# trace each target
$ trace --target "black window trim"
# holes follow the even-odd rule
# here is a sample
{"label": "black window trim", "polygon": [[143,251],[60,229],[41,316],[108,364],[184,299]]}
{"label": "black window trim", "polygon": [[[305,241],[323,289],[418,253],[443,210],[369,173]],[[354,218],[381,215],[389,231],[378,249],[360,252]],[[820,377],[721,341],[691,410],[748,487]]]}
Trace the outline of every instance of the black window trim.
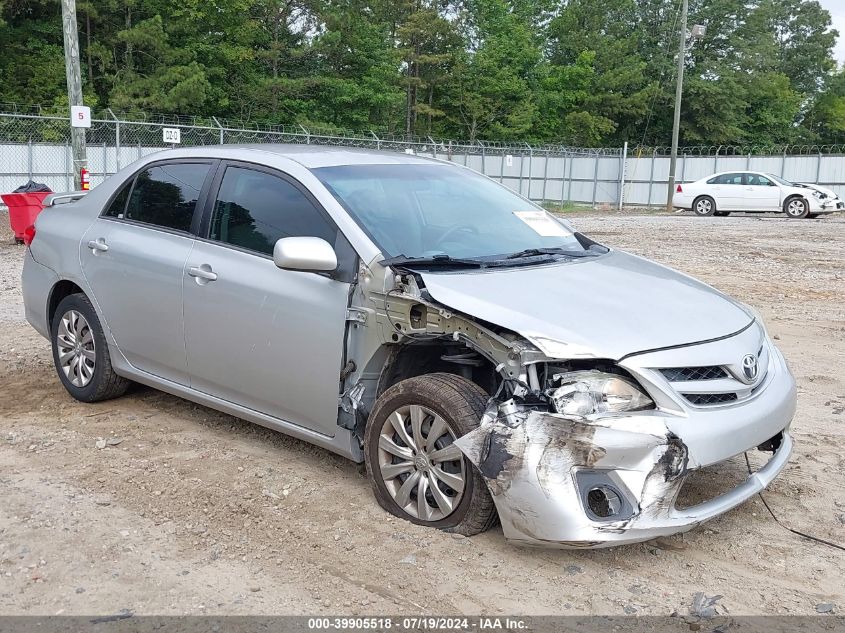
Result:
{"label": "black window trim", "polygon": [[[246,254],[267,259],[273,261],[273,255],[265,253],[218,240],[209,238],[211,219],[226,170],[230,167],[251,170],[277,177],[290,184],[306,198],[329,225],[335,229],[339,238],[345,241],[348,246],[347,250],[355,255],[355,262],[351,265],[352,270],[357,270],[357,254],[346,236],[325,208],[308,189],[305,185],[289,174],[278,169],[263,164],[240,160],[221,160],[210,186],[202,212],[201,221],[196,235],[198,240],[224,248],[228,248]],[[342,271],[351,266],[345,266],[340,260],[342,256],[336,241],[332,246],[338,254],[338,268],[334,271],[321,272],[315,271],[310,272],[342,281],[352,281]]]}
{"label": "black window trim", "polygon": [[[202,157],[192,158],[166,159],[150,162],[140,167],[118,187],[110,197],[100,213],[99,218],[177,235],[198,237],[203,214],[213,182],[219,169],[220,159]],[[137,177],[146,170],[167,165],[175,165],[177,164],[204,164],[209,165],[209,171],[204,180],[192,215],[190,229],[185,231],[132,219],[114,217],[105,215],[114,201],[129,183],[129,191],[123,212],[124,216],[136,184]]]}

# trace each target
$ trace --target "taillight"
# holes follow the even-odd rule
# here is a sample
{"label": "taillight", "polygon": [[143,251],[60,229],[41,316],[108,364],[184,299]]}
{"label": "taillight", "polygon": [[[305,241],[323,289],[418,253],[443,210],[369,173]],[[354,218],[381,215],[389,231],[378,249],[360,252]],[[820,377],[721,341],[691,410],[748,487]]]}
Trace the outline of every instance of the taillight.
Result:
{"label": "taillight", "polygon": [[678,184],[676,189],[676,193],[683,193],[683,190],[681,184]]}
{"label": "taillight", "polygon": [[30,246],[35,237],[36,233],[36,229],[34,225],[31,225],[25,229],[23,235],[23,242],[26,246]]}

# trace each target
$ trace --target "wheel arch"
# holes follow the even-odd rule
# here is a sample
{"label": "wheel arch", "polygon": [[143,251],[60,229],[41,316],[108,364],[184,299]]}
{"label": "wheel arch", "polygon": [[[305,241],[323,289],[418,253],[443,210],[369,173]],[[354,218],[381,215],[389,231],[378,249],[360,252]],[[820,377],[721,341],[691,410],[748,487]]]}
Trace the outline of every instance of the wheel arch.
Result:
{"label": "wheel arch", "polygon": [[47,313],[47,323],[48,327],[52,327],[53,320],[57,308],[60,302],[68,296],[79,293],[86,294],[84,290],[79,285],[73,281],[68,279],[61,279],[54,284],[49,293],[46,307]]}

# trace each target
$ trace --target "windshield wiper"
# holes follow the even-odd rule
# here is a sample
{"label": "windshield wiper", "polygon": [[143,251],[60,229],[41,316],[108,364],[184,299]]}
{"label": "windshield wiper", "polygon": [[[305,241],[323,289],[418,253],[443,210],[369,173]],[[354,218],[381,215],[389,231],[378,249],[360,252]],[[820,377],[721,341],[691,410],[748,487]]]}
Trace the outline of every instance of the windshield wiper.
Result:
{"label": "windshield wiper", "polygon": [[481,268],[485,266],[485,262],[479,260],[471,259],[454,258],[445,254],[440,254],[427,257],[408,257],[404,255],[400,255],[380,261],[381,265],[390,266],[411,266],[444,267]]}
{"label": "windshield wiper", "polygon": [[575,258],[592,256],[596,254],[588,251],[573,251],[555,247],[550,248],[531,248],[508,255],[504,259],[508,260],[547,255],[562,255]]}

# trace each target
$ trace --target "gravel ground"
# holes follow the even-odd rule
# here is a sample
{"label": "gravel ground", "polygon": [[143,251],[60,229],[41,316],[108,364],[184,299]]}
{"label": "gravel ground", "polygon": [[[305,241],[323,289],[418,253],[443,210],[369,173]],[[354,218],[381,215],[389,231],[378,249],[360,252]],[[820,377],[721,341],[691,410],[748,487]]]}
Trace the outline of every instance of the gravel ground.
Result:
{"label": "gravel ground", "polygon": [[[467,540],[392,519],[377,507],[360,467],[317,448],[159,392],[140,387],[118,400],[85,406],[68,397],[54,374],[49,345],[24,322],[19,277],[24,249],[13,244],[5,216],[0,218],[0,511],[0,614],[104,614],[129,610],[137,614],[619,614],[662,615],[688,612],[694,594],[719,595],[718,612],[736,614],[814,614],[818,610],[845,611],[844,553],[798,537],[775,523],[758,498],[690,533],[639,545],[596,551],[559,551],[516,548],[505,543],[499,528]],[[653,258],[700,278],[760,309],[794,370],[799,384],[799,407],[793,426],[797,446],[790,464],[765,497],[787,525],[839,543],[845,542],[845,506],[841,494],[845,463],[841,448],[845,431],[845,217],[795,222],[775,218],[578,215],[573,220],[580,229],[604,243]],[[742,465],[732,463],[704,480],[721,487],[742,477]]]}

